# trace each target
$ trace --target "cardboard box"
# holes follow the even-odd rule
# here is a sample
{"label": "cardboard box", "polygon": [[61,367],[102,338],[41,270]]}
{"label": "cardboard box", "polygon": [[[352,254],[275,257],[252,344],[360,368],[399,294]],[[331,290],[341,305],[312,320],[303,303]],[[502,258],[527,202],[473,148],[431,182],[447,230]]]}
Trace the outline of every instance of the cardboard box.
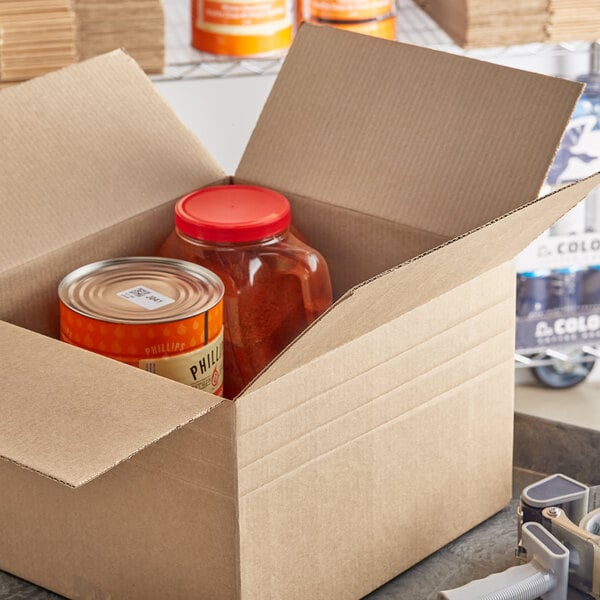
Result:
{"label": "cardboard box", "polygon": [[499,47],[511,45],[539,43],[559,43],[567,41],[590,40],[597,38],[600,27],[600,16],[597,3],[593,0],[503,0],[503,2],[492,2],[488,0],[414,0],[458,45],[464,48]]}
{"label": "cardboard box", "polygon": [[0,568],[72,598],[332,599],[361,597],[502,508],[511,496],[514,323],[514,255],[598,184],[597,176],[533,203],[582,86],[578,84],[328,28],[303,26],[281,71],[234,178],[278,189],[291,198],[295,223],[325,255],[332,271],[337,304],[281,354],[233,403],[58,342],[56,285],[68,271],[91,260],[151,252],[171,229],[173,202],[186,191],[226,180],[225,174],[159,97],[133,60],[118,51],[0,92],[0,227],[0,353],[3,371],[0,415]]}
{"label": "cardboard box", "polygon": [[546,30],[549,18],[549,0],[503,0],[503,2],[491,2],[487,0],[416,0],[416,2],[459,45],[465,48],[473,48],[546,42]]}

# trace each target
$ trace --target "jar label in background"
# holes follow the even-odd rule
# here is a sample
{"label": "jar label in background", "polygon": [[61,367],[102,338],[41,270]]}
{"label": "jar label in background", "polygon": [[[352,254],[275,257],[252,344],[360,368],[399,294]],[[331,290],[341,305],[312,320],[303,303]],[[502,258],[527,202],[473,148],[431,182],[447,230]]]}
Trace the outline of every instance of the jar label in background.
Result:
{"label": "jar label in background", "polygon": [[310,0],[310,13],[309,17],[325,20],[341,21],[352,20],[362,20],[371,19],[392,14],[394,11],[394,3],[389,0],[366,0],[358,2],[357,0]]}
{"label": "jar label in background", "polygon": [[516,347],[520,352],[531,353],[553,346],[567,344],[577,345],[597,342],[600,338],[600,315],[597,311],[598,306],[587,309],[580,309],[581,314],[570,315],[562,315],[556,312],[541,316],[535,316],[518,320],[516,331]]}
{"label": "jar label in background", "polygon": [[139,367],[145,370],[213,394],[222,394],[223,380],[223,329],[220,333],[211,343],[190,352],[162,358],[144,359],[139,360]]}
{"label": "jar label in background", "polygon": [[574,118],[570,121],[548,176],[548,183],[553,187],[576,181],[586,177],[600,170],[600,129],[598,121],[595,115],[587,115]]}
{"label": "jar label in background", "polygon": [[247,0],[243,2],[229,2],[225,0],[218,1],[214,0],[202,0],[198,12],[198,27],[209,24],[220,25],[243,26],[262,25],[270,23],[277,23],[289,21],[290,17],[286,0],[262,0],[258,2]]}
{"label": "jar label in background", "polygon": [[205,23],[239,26],[256,25],[281,21],[285,20],[287,16],[286,0],[275,0],[255,2],[229,2],[223,1],[205,0],[202,4],[202,16]]}

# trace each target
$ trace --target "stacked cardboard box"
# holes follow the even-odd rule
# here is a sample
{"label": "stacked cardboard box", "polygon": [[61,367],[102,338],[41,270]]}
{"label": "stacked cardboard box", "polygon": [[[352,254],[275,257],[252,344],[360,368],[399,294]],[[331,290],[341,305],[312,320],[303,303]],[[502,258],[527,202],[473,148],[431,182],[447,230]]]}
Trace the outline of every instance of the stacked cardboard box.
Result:
{"label": "stacked cardboard box", "polygon": [[600,10],[598,0],[549,0],[549,11],[547,31],[547,41],[556,42],[574,40],[592,40],[600,37]]}
{"label": "stacked cardboard box", "polygon": [[76,19],[69,0],[0,0],[0,83],[25,80],[68,65],[77,61],[76,38]]}
{"label": "stacked cardboard box", "polygon": [[583,40],[592,40],[600,37],[600,11],[598,7],[598,0],[505,0],[501,3],[488,0],[417,0],[417,4],[424,10],[462,47],[484,47],[543,42],[555,43],[564,41]]}
{"label": "stacked cardboard box", "polygon": [[418,4],[451,36],[456,43],[464,47],[504,46],[511,44],[524,44],[544,41],[548,0],[505,0],[501,2],[491,2],[487,0],[418,0]]}
{"label": "stacked cardboard box", "polygon": [[147,73],[157,73],[163,71],[165,58],[164,13],[161,0],[73,0],[78,22],[78,47],[81,59],[89,58],[117,48],[125,49]]}

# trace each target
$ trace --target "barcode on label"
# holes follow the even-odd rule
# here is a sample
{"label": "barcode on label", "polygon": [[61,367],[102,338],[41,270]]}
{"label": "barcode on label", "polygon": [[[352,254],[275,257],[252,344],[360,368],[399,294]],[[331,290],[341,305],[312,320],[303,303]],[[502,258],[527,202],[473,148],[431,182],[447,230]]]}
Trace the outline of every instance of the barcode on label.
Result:
{"label": "barcode on label", "polygon": [[148,310],[153,310],[165,306],[174,302],[175,300],[146,287],[142,286],[137,286],[117,293],[118,296],[131,302]]}
{"label": "barcode on label", "polygon": [[152,293],[151,291],[146,288],[139,286],[141,287],[133,288],[127,292],[127,296],[130,297],[141,297]]}

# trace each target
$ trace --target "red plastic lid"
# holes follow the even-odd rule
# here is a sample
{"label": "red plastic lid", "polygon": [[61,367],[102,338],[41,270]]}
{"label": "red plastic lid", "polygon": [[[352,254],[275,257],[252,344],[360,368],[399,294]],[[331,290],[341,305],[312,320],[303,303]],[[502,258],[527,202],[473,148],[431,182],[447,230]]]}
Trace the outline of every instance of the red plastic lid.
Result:
{"label": "red plastic lid", "polygon": [[286,197],[272,190],[256,186],[240,185],[225,185],[206,188],[191,193],[179,200],[175,207],[175,223],[178,230],[192,238],[206,241],[230,243],[257,241],[283,232],[290,224],[290,206]]}

